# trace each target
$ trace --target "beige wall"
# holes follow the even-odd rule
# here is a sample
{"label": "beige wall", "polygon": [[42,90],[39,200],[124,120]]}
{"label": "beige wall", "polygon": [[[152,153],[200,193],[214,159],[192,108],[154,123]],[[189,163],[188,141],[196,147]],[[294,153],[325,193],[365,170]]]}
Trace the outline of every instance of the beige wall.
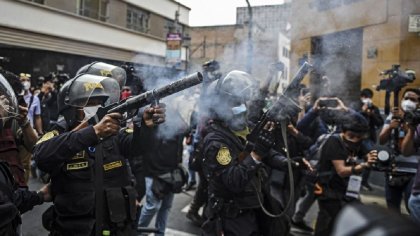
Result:
{"label": "beige wall", "polygon": [[[291,70],[296,67],[297,61],[304,53],[311,50],[311,37],[321,36],[329,33],[342,31],[348,29],[359,28],[363,28],[363,46],[361,88],[367,87],[372,89],[383,78],[378,76],[379,71],[391,68],[392,64],[401,64],[402,69],[410,68],[415,69],[420,75],[420,36],[416,33],[408,33],[408,18],[409,14],[420,13],[420,2],[417,0],[363,0],[355,3],[330,10],[318,12],[314,7],[310,7],[313,0],[301,0],[299,1],[292,1],[292,15],[296,16],[292,22],[292,46],[291,44],[292,55],[291,62],[292,66]],[[384,105],[385,91],[375,92],[374,102],[382,108]],[[377,56],[374,58],[367,58],[368,49],[377,49]],[[409,84],[409,87],[420,87],[420,80],[416,80],[413,84]]]}
{"label": "beige wall", "polygon": [[[315,0],[300,0],[298,1],[292,1],[292,37],[295,38],[304,38],[322,35],[339,31],[342,31],[369,25],[382,23],[386,21],[387,5],[387,0],[362,0],[354,3],[329,10],[320,11],[314,6]],[[399,0],[391,0],[395,2]]]}
{"label": "beige wall", "polygon": [[[228,70],[234,67],[238,67],[239,60],[235,60],[234,57],[236,49],[236,45],[237,41],[235,35],[241,27],[237,25],[229,25],[225,26],[203,27],[194,27],[190,28],[191,44],[190,48],[191,62],[191,69],[198,69],[203,62],[213,59],[217,60],[222,63],[222,69]],[[229,66],[225,65],[229,62]]]}
{"label": "beige wall", "polygon": [[[241,70],[246,71],[246,67],[248,55],[247,40],[247,27],[240,25],[227,25],[225,26],[195,27],[191,27],[191,56],[192,68],[199,68],[203,62],[213,59],[220,61],[222,72],[228,72],[232,70]],[[253,41],[252,75],[259,79],[268,77],[268,69],[270,64],[278,61],[278,55],[277,57],[278,48],[277,41],[268,39],[262,37],[254,36]]]}

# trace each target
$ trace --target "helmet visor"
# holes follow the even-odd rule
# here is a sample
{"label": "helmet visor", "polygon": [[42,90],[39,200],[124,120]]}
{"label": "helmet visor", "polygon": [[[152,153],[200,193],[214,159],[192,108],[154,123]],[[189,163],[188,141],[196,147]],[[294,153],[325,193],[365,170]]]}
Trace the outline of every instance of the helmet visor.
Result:
{"label": "helmet visor", "polygon": [[87,74],[83,74],[75,79],[70,86],[68,94],[65,100],[66,105],[83,108],[81,107],[100,105],[107,105],[115,103],[119,101],[120,94],[120,90],[119,85],[116,80],[112,78],[93,75]]}
{"label": "helmet visor", "polygon": [[126,74],[125,70],[120,67],[119,67],[109,64],[101,62],[97,62],[83,67],[76,73],[79,74],[84,73],[88,74],[101,76],[106,77],[110,77],[114,79],[119,83],[120,89],[125,86],[126,80]]}
{"label": "helmet visor", "polygon": [[5,120],[11,118],[17,117],[18,115],[18,105],[16,96],[12,88],[5,78],[0,73],[0,119]]}

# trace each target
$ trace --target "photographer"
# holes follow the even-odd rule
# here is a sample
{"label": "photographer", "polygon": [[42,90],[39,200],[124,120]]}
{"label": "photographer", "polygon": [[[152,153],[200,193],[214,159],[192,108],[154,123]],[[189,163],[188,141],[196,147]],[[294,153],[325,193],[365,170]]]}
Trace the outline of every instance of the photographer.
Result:
{"label": "photographer", "polygon": [[[319,208],[315,232],[315,236],[330,235],[332,231],[333,222],[344,205],[350,202],[359,201],[359,196],[361,181],[360,175],[364,169],[370,168],[377,158],[377,154],[375,150],[368,151],[362,144],[362,140],[366,137],[369,130],[368,123],[363,117],[356,113],[352,113],[346,117],[340,134],[331,135],[320,150],[321,152],[318,171],[319,177],[317,184],[316,192]],[[364,157],[365,161],[359,164],[355,161],[359,157]]]}
{"label": "photographer", "polygon": [[[407,124],[408,129],[406,134],[401,144],[401,151],[404,156],[415,155],[419,155],[420,139],[419,135],[420,133],[420,126],[418,123],[409,121]],[[410,197],[409,196],[408,206],[410,213],[411,217],[420,225],[420,173],[419,175],[420,169],[420,163],[417,166],[417,172],[414,179]]]}
{"label": "photographer", "polygon": [[28,118],[32,127],[35,129],[38,135],[39,136],[43,135],[43,132],[41,116],[41,110],[40,101],[38,97],[34,95],[30,92],[31,86],[31,75],[29,74],[21,73],[20,76],[20,80],[22,84],[24,92],[24,98],[28,108]]}
{"label": "photographer", "polygon": [[[403,121],[404,114],[407,112],[413,111],[418,107],[420,95],[420,91],[412,88],[407,88],[403,94],[403,98],[401,102],[401,109],[396,108],[392,112],[386,119],[383,127],[379,135],[379,143],[382,145],[388,142],[392,145],[392,140],[394,143],[394,147],[399,144],[401,140],[405,137],[408,130],[407,126]],[[392,171],[393,172],[385,172],[385,194],[388,208],[390,208],[400,212],[401,200],[404,198],[405,205],[408,211],[408,199],[411,193],[414,178],[414,175],[410,173],[404,173]],[[393,140],[394,132],[397,132],[398,136],[398,140]],[[400,151],[399,147],[397,151],[396,149],[397,158],[403,158],[405,157],[398,156]]]}
{"label": "photographer", "polygon": [[[358,112],[365,117],[368,122],[369,126],[369,138],[365,140],[366,145],[372,146],[376,144],[377,140],[377,136],[376,132],[378,128],[382,127],[384,123],[383,119],[377,106],[372,103],[373,92],[370,88],[366,88],[361,91],[360,96],[360,101],[354,109]],[[365,170],[363,173],[362,186],[367,189],[371,191],[372,189],[368,181],[370,174],[370,170]]]}
{"label": "photographer", "polygon": [[44,79],[39,95],[38,93],[38,97],[41,103],[41,113],[42,125],[43,129],[47,132],[51,130],[50,129],[52,122],[56,122],[58,118],[57,92],[57,91],[53,82],[53,75],[49,75]]}
{"label": "photographer", "polygon": [[[346,107],[342,101],[338,98],[321,97],[316,100],[311,108],[298,123],[297,129],[304,134],[309,136],[312,140],[318,140],[320,136],[339,132],[337,126],[341,126],[343,118],[355,112],[354,111]],[[313,230],[310,226],[306,224],[304,220],[305,216],[316,199],[314,192],[313,173],[308,172],[307,174],[305,183],[306,187],[306,192],[304,196],[299,199],[299,203],[297,206],[296,211],[292,218],[292,225],[297,228],[303,231],[312,232]],[[320,141],[312,145],[307,152],[307,159],[315,166],[319,160],[315,155],[315,150],[319,148]],[[331,102],[325,102],[329,100]]]}

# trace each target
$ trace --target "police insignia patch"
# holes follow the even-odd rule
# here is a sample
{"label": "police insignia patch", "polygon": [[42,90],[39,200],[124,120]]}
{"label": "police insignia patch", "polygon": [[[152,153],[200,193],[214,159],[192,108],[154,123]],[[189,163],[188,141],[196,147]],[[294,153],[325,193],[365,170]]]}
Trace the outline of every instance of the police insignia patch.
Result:
{"label": "police insignia patch", "polygon": [[129,128],[125,129],[125,132],[131,134],[129,133],[133,133],[133,129]]}
{"label": "police insignia patch", "polygon": [[227,165],[231,162],[232,158],[230,154],[229,149],[226,147],[221,147],[218,152],[216,158],[217,162],[222,165]]}
{"label": "police insignia patch", "polygon": [[49,132],[45,134],[44,134],[40,140],[38,140],[36,144],[38,144],[48,140],[54,137],[54,136],[58,136],[59,135],[58,131],[54,130]]}

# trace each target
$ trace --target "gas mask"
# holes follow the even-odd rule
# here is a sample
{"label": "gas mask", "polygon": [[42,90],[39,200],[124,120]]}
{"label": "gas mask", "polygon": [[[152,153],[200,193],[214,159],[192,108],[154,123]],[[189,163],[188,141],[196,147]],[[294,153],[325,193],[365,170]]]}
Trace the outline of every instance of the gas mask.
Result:
{"label": "gas mask", "polygon": [[247,109],[244,103],[239,106],[233,107],[231,108],[233,116],[228,120],[227,124],[232,131],[236,132],[245,130],[247,127]]}
{"label": "gas mask", "polygon": [[404,112],[408,112],[413,111],[417,108],[417,103],[414,102],[410,100],[403,100],[401,103],[401,108],[402,108]]}
{"label": "gas mask", "polygon": [[30,89],[31,85],[32,84],[28,81],[23,81],[22,84],[24,90],[27,91]]}
{"label": "gas mask", "polygon": [[101,106],[102,105],[98,105],[94,106],[84,107],[83,110],[85,115],[84,120],[88,120],[96,115],[96,114],[98,110]]}

